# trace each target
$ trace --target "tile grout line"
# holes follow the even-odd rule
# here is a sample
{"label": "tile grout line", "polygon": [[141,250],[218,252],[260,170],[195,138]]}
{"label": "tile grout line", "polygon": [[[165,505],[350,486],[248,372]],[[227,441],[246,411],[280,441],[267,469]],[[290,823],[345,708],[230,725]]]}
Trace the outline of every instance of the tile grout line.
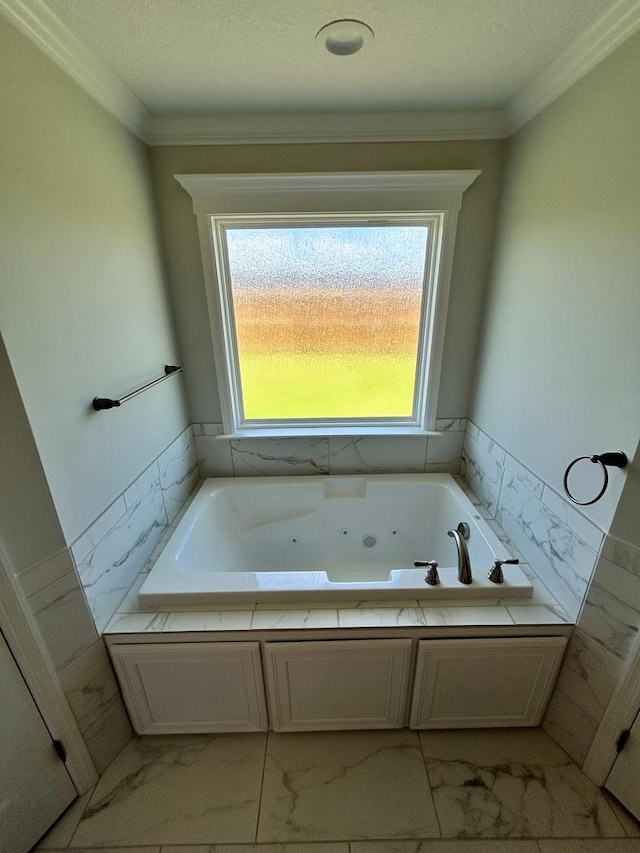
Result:
{"label": "tile grout line", "polygon": [[260,791],[258,801],[258,807],[256,819],[256,827],[254,837],[254,843],[258,844],[258,839],[259,823],[261,814],[263,798],[265,776],[266,772],[266,759],[268,750],[269,740],[271,732],[267,729],[265,740],[263,759],[263,764],[261,778]]}
{"label": "tile grout line", "polygon": [[418,738],[418,742],[420,753],[425,771],[426,778],[429,795],[432,804],[440,839],[444,838],[438,810],[435,801],[429,775],[427,764],[426,756],[424,752],[420,730],[417,730],[416,733]]}

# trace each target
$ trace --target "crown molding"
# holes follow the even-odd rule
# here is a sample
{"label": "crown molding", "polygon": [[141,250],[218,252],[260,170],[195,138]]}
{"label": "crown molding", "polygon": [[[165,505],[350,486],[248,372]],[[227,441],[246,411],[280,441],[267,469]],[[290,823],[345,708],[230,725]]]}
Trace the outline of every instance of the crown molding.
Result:
{"label": "crown molding", "polygon": [[0,0],[0,11],[25,35],[94,98],[123,124],[146,142],[146,131],[150,114],[144,105],[124,82],[81,41],[55,14],[43,0]]}
{"label": "crown molding", "polygon": [[231,113],[188,115],[151,115],[147,136],[149,144],[156,146],[187,145],[269,144],[347,142],[432,141],[441,140],[492,139],[505,137],[504,119],[502,110],[473,110],[469,111],[403,111],[296,113]]}
{"label": "crown molding", "polygon": [[594,19],[547,67],[520,90],[503,109],[471,110],[439,110],[302,113],[241,113],[152,115],[127,85],[66,26],[43,0],[0,0],[0,12],[115,117],[144,141],[153,146],[364,142],[474,140],[503,138],[512,134],[545,108],[640,29],[640,0],[619,0]]}
{"label": "crown molding", "polygon": [[505,111],[506,129],[508,136],[516,131],[561,95],[588,72],[602,61],[640,28],[640,0],[618,0],[599,15],[567,45],[550,64],[519,91],[507,105]]}

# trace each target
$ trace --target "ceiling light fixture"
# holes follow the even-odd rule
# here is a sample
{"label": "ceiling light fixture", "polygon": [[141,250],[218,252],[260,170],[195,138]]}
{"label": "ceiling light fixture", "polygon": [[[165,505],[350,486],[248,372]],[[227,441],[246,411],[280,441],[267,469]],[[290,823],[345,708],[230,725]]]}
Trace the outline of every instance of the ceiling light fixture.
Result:
{"label": "ceiling light fixture", "polygon": [[359,21],[346,19],[334,21],[322,27],[316,35],[316,43],[332,54],[338,56],[346,56],[354,54],[361,50],[365,44],[374,38],[374,34],[370,27]]}

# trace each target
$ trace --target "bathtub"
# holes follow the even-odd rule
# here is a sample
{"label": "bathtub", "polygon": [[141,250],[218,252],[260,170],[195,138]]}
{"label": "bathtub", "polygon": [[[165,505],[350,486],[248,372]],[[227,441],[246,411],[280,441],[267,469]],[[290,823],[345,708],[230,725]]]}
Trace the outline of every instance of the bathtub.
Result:
{"label": "bathtub", "polygon": [[[212,605],[223,602],[414,599],[462,599],[524,597],[532,596],[532,585],[518,566],[504,566],[505,582],[497,586],[486,577],[496,558],[505,559],[511,556],[450,475],[421,474],[407,475],[281,477],[205,480],[166,545],[139,591],[139,600],[146,605]],[[471,585],[458,583],[456,544],[446,533],[462,521],[470,525],[468,544],[473,577]],[[440,584],[432,587],[425,583],[425,569],[413,568],[414,560],[438,560]]]}

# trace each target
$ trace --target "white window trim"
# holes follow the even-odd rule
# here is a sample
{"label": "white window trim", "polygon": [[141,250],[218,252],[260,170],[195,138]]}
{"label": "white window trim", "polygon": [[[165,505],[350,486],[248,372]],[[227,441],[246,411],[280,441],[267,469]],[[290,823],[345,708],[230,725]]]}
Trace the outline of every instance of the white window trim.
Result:
{"label": "white window trim", "polygon": [[[466,170],[441,172],[421,171],[384,173],[378,172],[315,174],[225,175],[175,175],[176,180],[191,195],[198,226],[224,432],[224,437],[270,437],[349,434],[356,435],[424,435],[434,433],[458,215],[464,192],[481,173]],[[389,213],[440,217],[438,274],[427,307],[429,328],[425,339],[431,339],[423,376],[426,398],[420,420],[404,423],[399,420],[367,419],[346,422],[301,421],[295,425],[278,421],[260,425],[240,426],[232,381],[227,366],[227,355],[233,344],[227,332],[216,267],[211,219],[238,216],[336,214]]]}

